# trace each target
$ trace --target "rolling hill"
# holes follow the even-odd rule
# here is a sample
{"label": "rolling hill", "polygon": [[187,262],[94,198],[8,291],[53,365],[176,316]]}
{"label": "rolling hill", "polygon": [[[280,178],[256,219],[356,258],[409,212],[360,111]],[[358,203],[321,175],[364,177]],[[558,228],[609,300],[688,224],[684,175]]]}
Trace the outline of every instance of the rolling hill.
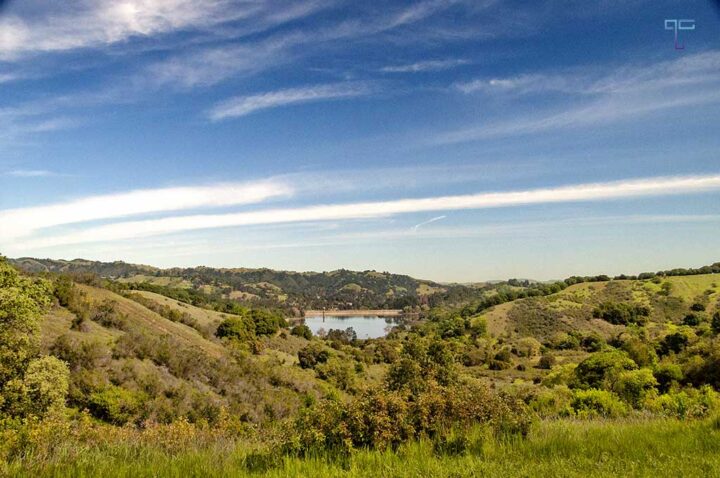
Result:
{"label": "rolling hill", "polygon": [[151,266],[130,264],[118,261],[109,263],[77,259],[68,261],[46,259],[20,258],[11,261],[14,265],[26,271],[35,273],[44,272],[76,274],[92,274],[130,284],[149,284],[153,286],[193,289],[215,296],[263,305],[278,306],[288,309],[394,309],[433,303],[448,297],[480,297],[486,289],[455,284],[443,284],[388,272],[339,270],[327,272],[298,272],[237,268],[232,269],[203,267],[159,269]]}

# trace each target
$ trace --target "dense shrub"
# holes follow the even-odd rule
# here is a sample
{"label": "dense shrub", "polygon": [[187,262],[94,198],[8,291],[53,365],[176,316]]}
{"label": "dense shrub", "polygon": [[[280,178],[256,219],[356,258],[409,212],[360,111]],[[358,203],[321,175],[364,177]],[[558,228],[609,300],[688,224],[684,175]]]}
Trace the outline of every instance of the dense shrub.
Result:
{"label": "dense shrub", "polygon": [[561,350],[570,350],[579,348],[580,343],[579,339],[574,335],[562,332],[553,335],[549,345],[553,348]]}
{"label": "dense shrub", "polygon": [[628,357],[626,353],[619,351],[608,351],[593,354],[578,364],[575,373],[576,379],[574,384],[578,387],[588,389],[594,388],[599,389],[611,389],[613,384],[617,379],[619,374],[625,371],[636,369],[637,365]]}
{"label": "dense shrub", "polygon": [[622,399],[634,408],[640,408],[643,403],[648,397],[655,396],[657,393],[656,387],[658,383],[651,370],[645,368],[637,370],[630,370],[622,372],[618,375],[617,379],[613,385],[613,389],[618,395]]}
{"label": "dense shrub", "polygon": [[355,380],[355,376],[352,365],[346,360],[341,360],[337,358],[332,358],[324,362],[320,362],[314,367],[317,374],[318,378],[328,381],[337,387],[342,390],[349,390],[354,386]]}
{"label": "dense shrub", "polygon": [[430,384],[419,395],[406,390],[369,389],[350,402],[344,403],[334,400],[325,400],[313,408],[304,411],[296,421],[293,429],[284,442],[287,451],[303,454],[320,450],[346,450],[363,447],[383,449],[396,446],[405,441],[424,436],[432,437],[441,435],[457,425],[466,427],[475,423],[486,424],[497,433],[510,433],[527,434],[530,422],[526,409],[521,403],[501,397],[486,387],[473,381],[448,387]]}
{"label": "dense shrub", "polygon": [[117,305],[116,301],[106,300],[93,309],[91,319],[101,325],[105,327],[113,328],[121,330],[127,330],[128,326],[127,317],[117,311]]}
{"label": "dense shrub", "polygon": [[312,331],[307,325],[303,324],[299,324],[292,327],[291,331],[291,335],[301,337],[311,341],[312,338]]}
{"label": "dense shrub", "polygon": [[647,320],[650,310],[647,306],[636,304],[609,302],[604,302],[593,310],[593,316],[604,320],[612,324],[621,325],[636,324],[643,325]]}
{"label": "dense shrub", "polygon": [[692,327],[698,326],[701,322],[702,318],[700,314],[698,313],[691,313],[686,315],[683,319],[683,325],[690,326],[694,326]]}
{"label": "dense shrub", "polygon": [[329,341],[334,348],[338,348],[342,345],[349,345],[355,343],[357,340],[357,335],[353,328],[351,327],[344,330],[336,329],[330,329],[327,333],[325,338]]}
{"label": "dense shrub", "polygon": [[570,406],[573,414],[580,418],[593,418],[597,417],[610,418],[616,418],[627,414],[627,408],[623,402],[616,396],[612,393],[604,390],[589,389],[587,390],[575,390]]}
{"label": "dense shrub", "polygon": [[530,337],[526,337],[519,340],[516,346],[517,354],[522,357],[534,357],[538,355],[542,347],[541,343],[534,338]]}
{"label": "dense shrub", "polygon": [[682,331],[672,333],[665,336],[660,343],[658,348],[660,355],[667,355],[672,352],[676,354],[683,350],[689,344],[689,338],[688,334]]}
{"label": "dense shrub", "polygon": [[601,336],[596,333],[591,333],[583,336],[580,340],[580,346],[585,350],[589,352],[596,352],[601,350],[605,344],[605,340]]}
{"label": "dense shrub", "polygon": [[659,395],[645,402],[645,408],[655,413],[671,417],[683,419],[690,418],[699,418],[704,417],[720,408],[720,398],[717,393],[709,387],[703,387],[699,389],[694,389],[690,388],[681,390],[672,390],[666,394]]}
{"label": "dense shrub", "polygon": [[541,356],[538,365],[539,368],[548,370],[552,368],[556,363],[556,359],[554,355],[550,353],[546,353]]}
{"label": "dense shrub", "polygon": [[327,362],[329,355],[328,351],[324,349],[321,345],[314,343],[302,349],[298,353],[298,359],[300,367],[305,369],[314,368],[317,364],[321,364]]}
{"label": "dense shrub", "polygon": [[654,365],[658,359],[657,355],[654,349],[651,345],[637,337],[630,337],[622,342],[620,348],[627,353],[630,358],[640,367]]}
{"label": "dense shrub", "polygon": [[265,335],[274,335],[280,328],[288,326],[285,320],[280,314],[260,309],[252,309],[249,314],[250,317],[255,325],[255,333],[260,336]]}
{"label": "dense shrub", "polygon": [[558,386],[551,389],[542,387],[531,399],[529,405],[530,409],[536,413],[541,417],[555,417],[567,413],[574,396],[573,392],[567,386]]}
{"label": "dense shrub", "polygon": [[674,384],[680,383],[684,378],[681,367],[679,365],[672,363],[663,363],[655,368],[654,375],[658,383],[658,390],[662,393],[667,393]]}
{"label": "dense shrub", "polygon": [[713,313],[711,324],[712,331],[716,334],[720,334],[720,311]]}
{"label": "dense shrub", "polygon": [[233,340],[237,340],[243,342],[249,342],[255,338],[255,323],[247,317],[235,316],[231,316],[220,323],[216,331],[216,336],[220,338],[225,338]]}
{"label": "dense shrub", "polygon": [[117,425],[122,425],[137,417],[143,404],[148,399],[144,393],[131,391],[117,386],[112,385],[103,390],[93,393],[89,398],[89,409],[94,416],[110,423]]}

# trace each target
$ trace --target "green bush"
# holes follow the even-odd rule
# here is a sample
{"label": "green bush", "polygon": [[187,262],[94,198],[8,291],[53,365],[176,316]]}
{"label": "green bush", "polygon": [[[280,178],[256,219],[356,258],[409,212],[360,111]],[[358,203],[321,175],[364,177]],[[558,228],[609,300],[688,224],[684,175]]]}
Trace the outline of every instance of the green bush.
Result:
{"label": "green bush", "polygon": [[92,320],[105,327],[113,328],[121,330],[128,330],[128,325],[127,318],[122,314],[117,311],[117,302],[109,300],[105,300],[92,311],[91,320]]}
{"label": "green bush", "polygon": [[609,391],[592,389],[586,390],[575,390],[570,406],[574,415],[580,418],[593,418],[597,417],[610,418],[616,418],[627,414],[627,407],[619,398]]}
{"label": "green bush", "polygon": [[681,367],[679,365],[672,363],[664,363],[657,366],[654,372],[654,375],[658,383],[658,390],[662,393],[667,393],[673,385],[680,383],[684,378]]}
{"label": "green bush", "polygon": [[687,347],[690,340],[688,334],[684,331],[677,332],[666,335],[659,344],[659,353],[664,356],[670,354],[671,352],[677,354]]}
{"label": "green bush", "polygon": [[336,358],[332,358],[324,363],[319,363],[315,366],[315,370],[319,378],[328,381],[337,387],[342,390],[349,390],[354,386],[355,376],[351,364],[346,360],[341,360]]}
{"label": "green bush", "polygon": [[593,310],[593,316],[606,321],[612,324],[621,325],[635,324],[642,325],[646,323],[650,310],[647,306],[636,304],[609,302],[604,302]]}
{"label": "green bush", "polygon": [[658,383],[651,370],[645,368],[637,370],[630,370],[621,372],[613,386],[613,390],[626,402],[634,408],[640,408],[643,402],[649,397],[657,393],[656,387]]}
{"label": "green bush", "polygon": [[575,373],[576,379],[574,383],[576,387],[588,389],[610,389],[620,373],[624,371],[636,369],[637,365],[623,352],[614,350],[612,351],[600,352],[593,354],[578,364]]}
{"label": "green bush", "polygon": [[93,393],[89,398],[89,409],[95,417],[116,425],[123,425],[137,418],[147,397],[144,393],[132,391],[116,386],[112,385],[103,390]]}
{"label": "green bush", "polygon": [[655,413],[671,417],[683,419],[690,418],[702,418],[718,410],[720,403],[720,397],[709,385],[698,389],[689,388],[681,390],[672,390],[666,394],[663,394],[646,401],[644,405],[646,409]]}
{"label": "green bush", "polygon": [[648,366],[652,366],[657,362],[658,358],[656,353],[653,347],[639,338],[637,337],[630,337],[622,343],[621,347],[636,364],[641,367]]}
{"label": "green bush", "polygon": [[716,334],[720,334],[720,311],[718,311],[713,314],[711,323],[711,327],[714,333]]}
{"label": "green bush", "polygon": [[259,336],[266,335],[274,335],[281,327],[287,327],[287,323],[283,317],[276,313],[260,309],[254,309],[250,311],[250,317],[255,325],[255,334]]}
{"label": "green bush", "polygon": [[499,434],[518,434],[525,436],[529,431],[530,417],[522,403],[502,397],[476,381],[445,387],[429,382],[422,392],[416,394],[406,389],[393,391],[379,388],[367,389],[352,401],[345,403],[335,400],[325,400],[302,413],[285,439],[284,448],[289,452],[302,454],[331,450],[347,450],[364,447],[382,449],[393,447],[414,438],[439,436],[454,427],[468,427],[473,424],[486,424]]}
{"label": "green bush", "polygon": [[300,367],[305,369],[314,368],[319,364],[327,362],[329,355],[328,351],[324,349],[320,344],[312,343],[298,352],[298,359]]}
{"label": "green bush", "polygon": [[536,413],[541,417],[556,417],[567,412],[574,395],[572,391],[567,386],[558,386],[551,389],[542,387],[531,400],[529,404],[530,409]]}
{"label": "green bush", "polygon": [[539,368],[548,370],[552,368],[555,364],[556,363],[556,359],[554,355],[549,353],[546,353],[541,356],[538,365]]}
{"label": "green bush", "polygon": [[225,338],[233,340],[237,340],[243,342],[249,342],[255,338],[255,323],[247,317],[233,316],[224,320],[219,325],[216,331],[216,336],[220,338]]}
{"label": "green bush", "polygon": [[303,324],[299,324],[294,326],[291,330],[291,335],[301,337],[311,341],[313,335],[311,329],[307,325]]}

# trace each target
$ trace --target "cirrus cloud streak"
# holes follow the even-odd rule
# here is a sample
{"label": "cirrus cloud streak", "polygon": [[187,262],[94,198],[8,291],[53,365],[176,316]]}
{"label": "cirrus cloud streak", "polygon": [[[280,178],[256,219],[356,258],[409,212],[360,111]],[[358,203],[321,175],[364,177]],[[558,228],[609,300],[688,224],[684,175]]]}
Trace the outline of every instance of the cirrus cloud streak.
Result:
{"label": "cirrus cloud streak", "polygon": [[575,185],[517,191],[495,192],[425,198],[310,206],[297,208],[273,209],[235,213],[195,215],[125,222],[87,228],[76,232],[23,242],[23,249],[41,248],[62,245],[120,240],[197,230],[227,227],[318,221],[364,219],[423,212],[496,208],[528,205],[607,200],[698,193],[720,190],[720,175],[661,177]]}

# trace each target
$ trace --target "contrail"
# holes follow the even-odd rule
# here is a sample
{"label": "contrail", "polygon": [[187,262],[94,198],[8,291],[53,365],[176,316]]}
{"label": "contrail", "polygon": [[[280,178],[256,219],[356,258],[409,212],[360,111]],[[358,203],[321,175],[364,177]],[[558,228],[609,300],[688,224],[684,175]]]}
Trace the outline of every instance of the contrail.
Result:
{"label": "contrail", "polygon": [[440,216],[434,217],[426,221],[420,223],[412,227],[412,231],[417,231],[420,227],[440,220],[444,219],[448,216],[442,215]]}

